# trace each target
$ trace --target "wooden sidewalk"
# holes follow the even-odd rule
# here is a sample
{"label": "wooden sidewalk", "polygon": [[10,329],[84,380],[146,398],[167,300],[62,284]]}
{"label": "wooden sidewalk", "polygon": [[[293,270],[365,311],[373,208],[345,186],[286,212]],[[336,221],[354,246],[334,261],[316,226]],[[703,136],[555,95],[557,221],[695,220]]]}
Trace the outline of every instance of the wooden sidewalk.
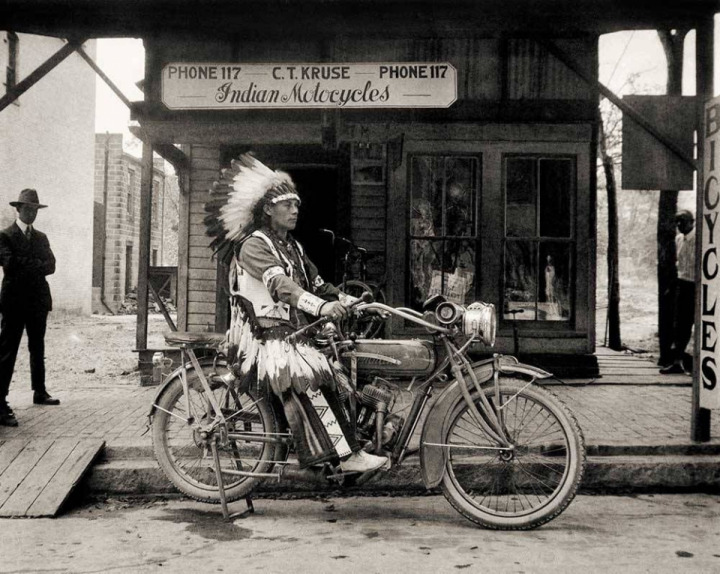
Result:
{"label": "wooden sidewalk", "polygon": [[104,447],[104,440],[95,438],[89,439],[65,438],[43,438],[37,437],[29,439],[11,439],[0,442],[0,517],[51,517],[56,515],[72,490],[78,483],[92,462]]}
{"label": "wooden sidewalk", "polygon": [[691,375],[679,374],[664,375],[659,372],[659,368],[653,359],[613,350],[606,347],[596,347],[595,354],[597,358],[600,375],[595,382],[602,384],[640,385],[647,384],[664,384],[676,386],[690,385],[692,380]]}

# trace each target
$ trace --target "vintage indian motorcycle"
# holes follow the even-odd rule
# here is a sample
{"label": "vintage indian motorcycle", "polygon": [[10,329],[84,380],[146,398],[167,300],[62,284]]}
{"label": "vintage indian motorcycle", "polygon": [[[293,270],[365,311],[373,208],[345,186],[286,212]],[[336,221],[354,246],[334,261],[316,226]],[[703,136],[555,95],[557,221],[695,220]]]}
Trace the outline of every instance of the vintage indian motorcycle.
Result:
{"label": "vintage indian motorcycle", "polygon": [[[585,462],[584,438],[574,416],[554,395],[532,383],[553,375],[535,367],[519,363],[514,357],[497,355],[471,364],[467,354],[472,344],[494,345],[496,326],[495,306],[482,303],[461,306],[438,298],[427,305],[425,313],[361,300],[351,311],[356,314],[381,311],[428,330],[434,340],[362,340],[344,336],[340,328],[323,319],[289,336],[312,335],[315,344],[332,360],[342,364],[352,389],[344,402],[366,451],[388,456],[387,469],[396,467],[418,452],[423,482],[428,489],[440,486],[449,503],[471,522],[493,529],[531,529],[557,517],[574,498],[583,474]],[[301,470],[291,456],[293,443],[281,406],[273,394],[259,390],[256,385],[240,389],[220,352],[198,360],[196,350],[216,350],[224,338],[219,334],[173,333],[166,336],[168,343],[181,347],[182,365],[169,375],[154,399],[150,414],[155,455],[164,473],[180,491],[200,501],[222,503],[224,516],[229,502],[247,497],[261,481],[300,478],[341,485],[363,482],[368,476],[344,474],[331,464]]]}

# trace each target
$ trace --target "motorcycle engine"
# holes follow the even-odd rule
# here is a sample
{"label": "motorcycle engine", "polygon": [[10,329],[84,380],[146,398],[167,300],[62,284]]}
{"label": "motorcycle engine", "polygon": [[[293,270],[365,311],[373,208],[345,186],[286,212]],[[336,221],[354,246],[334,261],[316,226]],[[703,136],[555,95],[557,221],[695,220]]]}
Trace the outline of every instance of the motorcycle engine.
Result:
{"label": "motorcycle engine", "polygon": [[373,451],[377,450],[376,446],[377,426],[378,417],[382,417],[382,430],[381,444],[383,449],[391,449],[397,439],[405,418],[391,412],[395,405],[397,389],[390,383],[376,376],[372,383],[364,386],[359,397],[360,406],[357,421],[358,435],[372,444],[373,448],[366,447],[365,450]]}

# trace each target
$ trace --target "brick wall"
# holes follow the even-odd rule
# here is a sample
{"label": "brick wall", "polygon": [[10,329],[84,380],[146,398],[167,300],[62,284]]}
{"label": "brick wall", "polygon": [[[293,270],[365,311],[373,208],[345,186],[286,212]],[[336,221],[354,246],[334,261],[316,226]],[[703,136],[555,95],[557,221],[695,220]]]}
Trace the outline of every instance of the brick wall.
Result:
{"label": "brick wall", "polygon": [[[90,313],[91,297],[93,226],[95,75],[91,68],[76,54],[72,54],[10,106],[0,113],[0,224],[4,227],[14,222],[16,212],[7,202],[17,199],[20,189],[31,187],[38,190],[40,201],[50,207],[40,211],[36,223],[37,228],[47,234],[57,260],[57,271],[49,279],[56,309]],[[22,79],[61,47],[65,42],[56,38],[19,34],[18,80]],[[0,30],[0,94],[4,94],[5,68],[7,61],[7,33]],[[95,41],[90,41],[84,46],[92,57],[95,52]]]}
{"label": "brick wall", "polygon": [[[122,134],[96,134],[95,202],[102,206],[105,196],[108,203],[103,211],[105,219],[105,250],[104,303],[115,312],[124,300],[128,291],[137,288],[139,249],[140,207],[140,192],[142,176],[142,167],[140,159],[123,151]],[[150,263],[153,264],[153,251],[157,251],[157,263],[161,264],[163,244],[168,242],[177,244],[177,236],[163,238],[162,217],[165,206],[166,175],[164,169],[164,161],[160,158],[155,158],[153,174],[154,189],[152,206],[154,214],[151,227]],[[95,238],[95,251],[103,247],[99,230]],[[95,311],[104,312],[102,303],[96,300]],[[105,160],[107,156],[107,177],[105,173]],[[97,265],[103,257],[95,257]],[[96,268],[95,277],[99,274]]]}

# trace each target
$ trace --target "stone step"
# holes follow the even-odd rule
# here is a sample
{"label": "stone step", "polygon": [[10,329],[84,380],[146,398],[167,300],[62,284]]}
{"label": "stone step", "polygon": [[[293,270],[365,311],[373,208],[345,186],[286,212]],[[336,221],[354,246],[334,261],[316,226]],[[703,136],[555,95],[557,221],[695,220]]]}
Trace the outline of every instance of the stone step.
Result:
{"label": "stone step", "polygon": [[[584,492],[600,493],[619,492],[720,492],[720,455],[714,454],[696,455],[626,456],[589,456],[585,475],[580,490]],[[135,459],[121,459],[107,460],[94,466],[85,480],[85,490],[93,493],[135,495],[168,494],[176,492],[153,459],[146,457]],[[418,461],[415,457],[390,472],[381,473],[360,487],[352,487],[352,492],[376,493],[380,492],[415,493],[425,491],[420,474]],[[310,493],[337,490],[337,486],[319,487],[316,482],[267,480],[257,488],[258,494],[283,493]]]}

